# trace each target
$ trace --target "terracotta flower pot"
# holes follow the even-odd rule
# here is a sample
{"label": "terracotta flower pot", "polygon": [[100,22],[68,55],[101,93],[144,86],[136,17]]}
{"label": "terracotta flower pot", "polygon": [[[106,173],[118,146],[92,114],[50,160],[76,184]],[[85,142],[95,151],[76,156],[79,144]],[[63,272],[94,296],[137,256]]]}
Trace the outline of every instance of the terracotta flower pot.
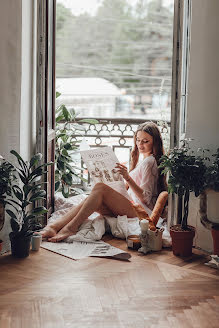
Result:
{"label": "terracotta flower pot", "polygon": [[185,230],[187,231],[180,230],[180,225],[175,225],[170,228],[170,233],[172,240],[172,246],[173,254],[177,256],[187,257],[192,255],[193,237],[194,239],[195,233],[195,228],[191,226],[187,227],[191,230]]}
{"label": "terracotta flower pot", "polygon": [[212,234],[213,242],[213,246],[214,252],[213,250],[214,255],[218,255],[219,257],[219,229],[216,229],[212,228],[211,232]]}

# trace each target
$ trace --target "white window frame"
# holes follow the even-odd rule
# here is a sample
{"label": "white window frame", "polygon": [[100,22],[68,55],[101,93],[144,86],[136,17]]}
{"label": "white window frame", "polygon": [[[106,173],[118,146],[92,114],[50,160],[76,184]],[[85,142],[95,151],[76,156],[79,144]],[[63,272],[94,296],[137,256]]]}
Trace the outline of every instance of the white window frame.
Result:
{"label": "white window frame", "polygon": [[[171,118],[170,148],[173,148],[180,145],[180,140],[184,140],[186,131],[187,109],[188,81],[190,52],[190,41],[191,19],[191,0],[175,0],[174,5],[174,17],[173,40],[172,74]],[[169,227],[177,223],[176,220],[177,206],[176,195],[173,194],[169,195],[168,208],[168,227]]]}
{"label": "white window frame", "polygon": [[171,128],[170,147],[172,148],[179,145],[180,140],[184,139],[186,131],[187,102],[188,88],[188,75],[189,71],[190,49],[190,42],[191,20],[191,0],[175,0],[174,7],[174,22],[173,45],[172,73],[172,95],[171,118]]}

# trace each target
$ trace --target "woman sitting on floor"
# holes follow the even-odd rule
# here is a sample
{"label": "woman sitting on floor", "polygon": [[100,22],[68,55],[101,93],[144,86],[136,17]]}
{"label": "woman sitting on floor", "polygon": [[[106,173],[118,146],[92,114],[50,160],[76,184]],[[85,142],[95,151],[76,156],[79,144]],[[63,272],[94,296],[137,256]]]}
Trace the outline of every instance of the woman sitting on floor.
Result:
{"label": "woman sitting on floor", "polygon": [[[157,198],[160,192],[166,190],[166,184],[165,177],[161,175],[158,166],[160,158],[164,154],[162,137],[156,123],[148,122],[139,126],[134,136],[134,148],[131,154],[131,166],[129,174],[126,167],[118,162],[116,168],[126,181],[126,184],[131,201],[104,183],[97,183],[93,188],[89,196],[77,206],[69,210],[66,214],[47,226],[41,231],[43,238],[48,238],[48,241],[55,242],[63,240],[77,232],[80,226],[92,213],[96,212],[100,214],[115,217],[119,215],[126,215],[130,218],[135,217],[148,217],[148,209],[152,210],[155,204]],[[143,154],[143,159],[139,164],[139,155]]]}

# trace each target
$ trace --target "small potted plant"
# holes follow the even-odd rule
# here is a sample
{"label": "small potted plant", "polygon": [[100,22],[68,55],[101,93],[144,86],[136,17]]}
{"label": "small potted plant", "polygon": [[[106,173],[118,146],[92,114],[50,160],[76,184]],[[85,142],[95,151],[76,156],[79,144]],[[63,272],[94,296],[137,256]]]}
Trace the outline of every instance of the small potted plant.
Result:
{"label": "small potted plant", "polygon": [[36,219],[48,211],[44,206],[36,206],[36,202],[39,201],[44,200],[46,193],[43,187],[44,182],[41,182],[41,178],[45,172],[45,168],[53,163],[39,164],[42,158],[42,154],[38,153],[31,158],[29,162],[25,162],[22,158],[16,151],[12,150],[11,152],[16,158],[19,165],[14,167],[18,177],[14,179],[12,187],[13,197],[7,198],[7,204],[11,205],[11,209],[6,209],[6,211],[10,217],[10,221],[12,230],[9,235],[11,243],[11,247],[12,255],[19,258],[26,257],[29,255],[31,237],[36,223]]}
{"label": "small potted plant", "polygon": [[201,223],[207,228],[211,230],[213,241],[213,251],[215,255],[219,255],[219,147],[214,155],[212,155],[213,159],[212,164],[207,167],[206,174],[206,189],[202,193],[200,199],[200,207]]}
{"label": "small potted plant", "polygon": [[190,192],[194,192],[196,197],[200,195],[205,185],[205,178],[204,178],[206,170],[205,159],[203,156],[195,156],[193,152],[191,151],[187,140],[184,140],[184,145],[180,148],[175,148],[170,151],[169,154],[162,157],[160,167],[163,168],[163,174],[169,174],[168,185],[168,191],[177,194],[177,222],[180,224],[173,225],[170,229],[170,234],[172,238],[172,247],[174,255],[185,256],[190,256],[192,252],[193,239],[195,235],[195,228],[187,224],[189,209]]}
{"label": "small potted plant", "polygon": [[14,178],[13,171],[14,173],[14,168],[12,164],[8,163],[1,155],[0,157],[0,230],[2,229],[4,224],[5,218],[5,206],[7,203],[7,196],[11,196],[12,190],[12,182]]}

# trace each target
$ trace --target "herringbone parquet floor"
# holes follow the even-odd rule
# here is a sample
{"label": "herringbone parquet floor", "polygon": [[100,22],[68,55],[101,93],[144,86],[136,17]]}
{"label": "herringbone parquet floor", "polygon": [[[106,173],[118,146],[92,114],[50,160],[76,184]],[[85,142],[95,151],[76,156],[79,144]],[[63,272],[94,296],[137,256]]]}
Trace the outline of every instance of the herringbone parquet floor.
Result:
{"label": "herringbone parquet floor", "polygon": [[[14,259],[9,255],[0,256],[0,328],[62,328],[67,327],[74,328],[122,328],[184,327],[188,328],[197,327],[219,327],[219,275],[217,270],[203,265],[207,257],[194,250],[194,254],[191,258],[183,260],[172,255],[170,249],[144,256],[134,251],[130,262],[100,258],[87,258],[79,261],[75,261],[40,248],[39,252],[32,252],[28,258],[22,260]],[[113,239],[109,236],[104,239],[117,247],[126,249],[125,241]]]}

